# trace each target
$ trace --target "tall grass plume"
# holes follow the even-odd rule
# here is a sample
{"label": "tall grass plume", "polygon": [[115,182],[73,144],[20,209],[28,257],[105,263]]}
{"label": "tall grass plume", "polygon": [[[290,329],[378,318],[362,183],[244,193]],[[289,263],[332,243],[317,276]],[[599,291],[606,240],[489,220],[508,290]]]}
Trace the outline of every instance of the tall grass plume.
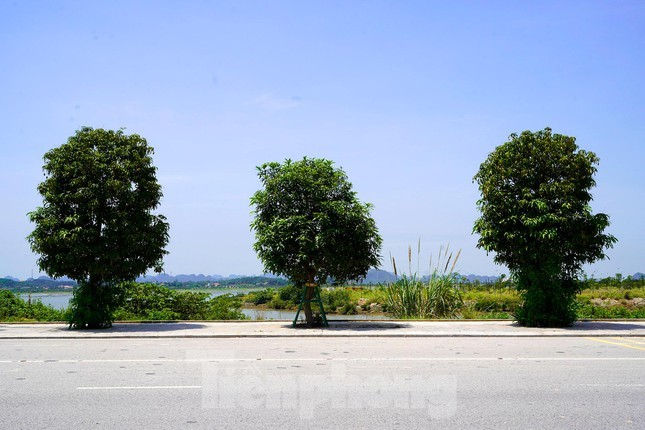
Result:
{"label": "tall grass plume", "polygon": [[[453,255],[448,244],[445,249],[441,245],[434,268],[432,264],[432,254],[430,258],[430,275],[426,278],[420,278],[417,272],[412,274],[412,247],[408,245],[408,260],[409,274],[398,276],[395,258],[390,255],[395,275],[398,280],[386,286],[386,303],[388,311],[393,317],[401,319],[414,319],[447,318],[454,317],[463,304],[463,300],[458,285],[458,275],[454,272],[461,250]],[[419,260],[421,248],[419,239],[417,250],[417,263]]]}

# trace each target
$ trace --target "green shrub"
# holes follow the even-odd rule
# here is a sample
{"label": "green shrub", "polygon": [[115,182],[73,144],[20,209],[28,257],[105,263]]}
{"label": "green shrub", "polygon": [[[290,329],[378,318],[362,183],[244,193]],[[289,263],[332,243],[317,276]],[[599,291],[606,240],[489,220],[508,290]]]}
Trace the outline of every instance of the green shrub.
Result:
{"label": "green shrub", "polygon": [[156,284],[142,283],[134,283],[128,283],[123,285],[125,290],[124,294],[124,298],[114,314],[115,318],[120,319],[127,315],[127,319],[147,319],[150,314],[154,314],[165,309],[170,309],[172,306],[172,299],[174,291]]}
{"label": "green shrub", "polygon": [[[324,308],[332,313],[338,309],[343,309],[348,306],[354,308],[355,306],[350,297],[350,293],[349,289],[340,287],[322,288],[320,293]],[[344,312],[340,312],[345,314]]]}
{"label": "green shrub", "polygon": [[480,294],[474,302],[474,308],[479,311],[484,312],[501,312],[501,311],[514,313],[521,304],[521,299],[518,294],[490,293],[485,294]]}
{"label": "green shrub", "polygon": [[169,309],[163,309],[159,310],[158,309],[154,310],[150,310],[146,315],[145,320],[178,320],[182,319],[179,314]]}
{"label": "green shrub", "polygon": [[51,306],[43,304],[39,298],[38,300],[27,303],[26,312],[27,319],[42,322],[55,322],[68,321],[71,310],[69,307],[62,309],[57,309]]}
{"label": "green shrub", "polygon": [[298,288],[294,285],[290,285],[283,287],[278,290],[279,299],[290,304],[289,306],[298,306],[302,295],[302,289]]}
{"label": "green shrub", "polygon": [[208,319],[213,320],[243,320],[247,318],[242,312],[241,309],[242,303],[240,299],[229,294],[227,294],[212,298],[208,301],[209,307]]}
{"label": "green shrub", "polygon": [[171,310],[177,314],[177,319],[188,320],[203,320],[210,319],[211,306],[209,302],[210,298],[210,294],[203,292],[193,292],[183,291],[181,292],[175,292],[171,302]]}
{"label": "green shrub", "polygon": [[259,305],[264,304],[270,302],[273,298],[275,294],[275,289],[268,288],[263,290],[257,291],[250,294],[252,297],[252,304]]}
{"label": "green shrub", "polygon": [[344,315],[353,315],[357,314],[356,306],[350,303],[346,303],[340,310],[340,313]]}
{"label": "green shrub", "polygon": [[2,289],[0,292],[0,320],[5,321],[11,321],[15,318],[20,318],[26,315],[26,302],[9,290]]}
{"label": "green shrub", "polygon": [[40,300],[30,301],[28,302],[20,298],[17,294],[5,289],[0,289],[0,321],[14,322],[15,321],[66,321],[68,317],[69,308],[64,310],[56,309],[51,306],[44,305]]}
{"label": "green shrub", "polygon": [[269,308],[281,310],[282,309],[287,309],[291,307],[291,303],[282,299],[279,297],[274,297],[268,304]]}
{"label": "green shrub", "polygon": [[633,308],[628,308],[621,306],[609,306],[611,307],[596,306],[589,304],[581,304],[577,310],[577,315],[579,318],[596,319],[602,319],[641,318],[645,318],[645,306]]}
{"label": "green shrub", "polygon": [[120,307],[114,312],[114,318],[120,320],[211,320],[246,319],[241,310],[242,303],[240,298],[228,294],[210,299],[210,294],[202,292],[175,291],[156,284],[128,283],[125,287],[125,296]]}

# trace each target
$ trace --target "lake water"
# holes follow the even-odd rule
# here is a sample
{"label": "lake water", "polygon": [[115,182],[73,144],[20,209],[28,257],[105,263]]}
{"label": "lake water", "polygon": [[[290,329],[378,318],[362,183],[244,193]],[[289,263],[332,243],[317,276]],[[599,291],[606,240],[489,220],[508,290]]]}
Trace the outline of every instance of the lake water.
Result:
{"label": "lake water", "polygon": [[[28,300],[30,295],[32,301],[40,299],[43,304],[51,306],[58,309],[62,309],[68,306],[72,297],[72,293],[57,292],[55,293],[35,293],[27,294],[29,293],[20,294],[20,297],[24,300]],[[234,290],[223,290],[211,291],[211,297],[215,297],[231,293],[235,294],[240,293],[245,294],[253,290],[247,289],[236,289]]]}
{"label": "lake water", "polygon": [[[43,304],[51,306],[58,309],[62,309],[68,306],[72,295],[71,293],[33,293],[29,294],[19,294],[23,300],[28,300],[30,295],[32,301],[41,300]],[[243,313],[252,320],[285,320],[292,321],[296,315],[296,311],[288,310],[270,310],[242,309]],[[327,315],[328,320],[356,320],[389,319],[385,316],[381,315]],[[216,297],[222,295],[231,293],[231,291],[223,290],[211,291],[211,297]],[[246,293],[253,290],[246,290],[240,289],[233,292],[236,293]],[[305,314],[301,311],[300,315],[303,319]]]}
{"label": "lake water", "polygon": [[72,295],[71,293],[32,293],[30,294],[22,294],[18,295],[24,300],[27,301],[30,297],[32,301],[41,300],[43,304],[51,306],[57,309],[62,309],[68,306]]}

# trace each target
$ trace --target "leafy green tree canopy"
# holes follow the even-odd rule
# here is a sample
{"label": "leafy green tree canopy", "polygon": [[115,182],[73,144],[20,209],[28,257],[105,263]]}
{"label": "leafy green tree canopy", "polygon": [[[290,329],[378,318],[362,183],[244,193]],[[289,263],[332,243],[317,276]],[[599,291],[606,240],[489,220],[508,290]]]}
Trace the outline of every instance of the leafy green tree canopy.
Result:
{"label": "leafy green tree canopy", "polygon": [[325,283],[329,277],[340,283],[365,276],[369,268],[379,266],[381,241],[375,221],[370,215],[371,205],[362,203],[357,198],[352,186],[343,170],[334,168],[333,163],[327,159],[306,158],[295,162],[287,160],[282,164],[276,162],[268,163],[258,167],[258,175],[264,187],[253,195],[251,202],[255,207],[255,217],[251,225],[257,235],[254,247],[267,272],[285,276],[297,284],[312,283]]}
{"label": "leafy green tree canopy", "polygon": [[162,195],[161,188],[156,179],[156,169],[152,162],[153,150],[139,134],[125,135],[122,130],[114,131],[84,127],[62,145],[47,152],[44,157],[45,180],[37,187],[43,198],[43,206],[28,214],[36,228],[28,238],[33,251],[39,255],[38,266],[52,277],[68,276],[79,283],[78,291],[83,297],[75,295],[76,319],[72,324],[79,327],[105,327],[111,324],[111,310],[114,303],[108,290],[121,282],[133,280],[151,268],[161,271],[169,227],[164,216],[151,213],[158,207]]}
{"label": "leafy green tree canopy", "polygon": [[[519,280],[518,288],[525,291],[525,300],[538,294],[542,303],[532,316],[525,316],[528,325],[567,325],[572,323],[571,300],[577,288],[576,278],[581,274],[583,264],[606,258],[605,248],[612,247],[616,240],[613,236],[602,233],[609,224],[609,218],[605,213],[592,214],[589,204],[592,199],[590,191],[595,185],[593,177],[599,160],[594,153],[578,149],[573,137],[553,133],[549,127],[537,132],[524,131],[520,135],[512,134],[509,141],[496,148],[481,165],[474,179],[479,187],[481,198],[477,203],[482,216],[474,223],[474,232],[479,234],[478,247],[495,254],[494,262],[506,265]],[[561,315],[546,315],[557,312],[562,306]],[[525,312],[532,304],[526,303]]]}
{"label": "leafy green tree canopy", "polygon": [[[326,283],[328,278],[341,282],[365,276],[369,268],[379,266],[381,241],[375,221],[370,215],[371,205],[359,202],[344,171],[333,167],[332,161],[306,157],[300,161],[287,160],[282,164],[276,162],[268,163],[258,167],[258,175],[265,188],[252,195],[251,204],[255,206],[254,217],[251,226],[255,232],[256,240],[254,247],[267,272],[285,276],[298,285]],[[306,322],[311,323],[310,310],[305,302]]]}

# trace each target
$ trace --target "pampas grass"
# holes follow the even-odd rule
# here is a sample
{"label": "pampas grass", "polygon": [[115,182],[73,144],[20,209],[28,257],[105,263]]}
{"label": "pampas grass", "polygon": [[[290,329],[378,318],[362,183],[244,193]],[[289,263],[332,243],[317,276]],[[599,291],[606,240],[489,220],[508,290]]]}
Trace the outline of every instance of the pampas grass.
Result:
{"label": "pampas grass", "polygon": [[[412,274],[412,247],[408,246],[408,257],[409,275],[404,274],[395,282],[389,284],[386,288],[386,303],[388,311],[393,317],[400,319],[421,319],[454,317],[459,309],[463,304],[461,293],[458,287],[457,279],[458,275],[454,272],[461,250],[457,251],[453,259],[453,252],[449,251],[449,243],[445,249],[441,246],[434,268],[432,264],[432,255],[430,259],[430,275],[427,281],[420,279],[417,273]],[[398,279],[396,260],[390,255],[395,275]],[[417,248],[417,262],[419,259],[421,246],[419,241]]]}

